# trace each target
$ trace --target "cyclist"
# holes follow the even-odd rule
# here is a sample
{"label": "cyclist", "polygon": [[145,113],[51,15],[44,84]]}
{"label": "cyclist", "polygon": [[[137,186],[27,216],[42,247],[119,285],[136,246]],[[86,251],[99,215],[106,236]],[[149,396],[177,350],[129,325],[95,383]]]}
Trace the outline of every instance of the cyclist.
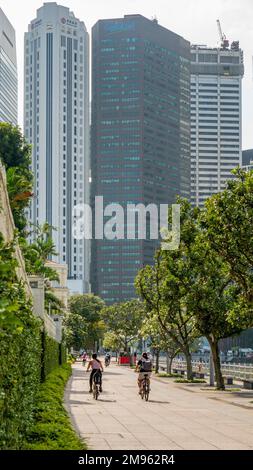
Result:
{"label": "cyclist", "polygon": [[85,364],[87,360],[87,356],[86,352],[84,352],[81,357],[82,357],[83,366],[84,364],[85,366]]}
{"label": "cyclist", "polygon": [[137,362],[135,371],[139,371],[138,380],[139,394],[141,394],[142,383],[145,374],[148,374],[149,380],[151,375],[152,369],[152,362],[147,353],[145,351],[142,355],[142,356],[138,362]]}
{"label": "cyclist", "polygon": [[111,358],[111,356],[109,352],[107,352],[105,356],[105,365],[108,365],[109,366]]}
{"label": "cyclist", "polygon": [[92,359],[88,362],[87,373],[91,367],[91,372],[89,382],[90,388],[89,393],[92,393],[92,384],[94,375],[97,374],[98,381],[100,386],[99,389],[101,393],[102,391],[102,378],[103,366],[101,362],[97,357],[97,355],[96,353],[92,354]]}

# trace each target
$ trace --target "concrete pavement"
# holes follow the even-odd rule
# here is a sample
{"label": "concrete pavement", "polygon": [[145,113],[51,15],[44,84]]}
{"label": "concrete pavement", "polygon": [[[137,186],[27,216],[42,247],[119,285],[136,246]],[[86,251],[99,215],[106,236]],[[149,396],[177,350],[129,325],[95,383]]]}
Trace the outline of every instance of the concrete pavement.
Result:
{"label": "concrete pavement", "polygon": [[235,449],[253,449],[253,407],[250,403],[250,397],[246,398],[245,406],[231,396],[207,391],[177,384],[170,379],[152,380],[150,398],[149,402],[142,401],[137,393],[136,374],[129,368],[112,364],[105,371],[103,375],[103,392],[96,402],[88,392],[88,381],[89,375],[81,363],[74,363],[73,368],[73,374],[66,389],[65,398],[65,404],[74,426],[87,443],[90,449],[103,450],[110,449],[165,450],[196,449],[200,450]]}

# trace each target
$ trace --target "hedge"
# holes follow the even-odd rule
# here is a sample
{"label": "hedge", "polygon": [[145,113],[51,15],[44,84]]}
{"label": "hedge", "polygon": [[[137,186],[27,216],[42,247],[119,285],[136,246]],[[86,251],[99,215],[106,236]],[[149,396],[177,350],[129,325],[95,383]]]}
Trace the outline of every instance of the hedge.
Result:
{"label": "hedge", "polygon": [[35,411],[35,421],[25,444],[25,448],[31,450],[82,450],[86,449],[86,445],[81,441],[72,428],[68,415],[63,405],[64,390],[67,382],[71,374],[71,368],[70,364],[65,364],[50,373],[43,384],[41,384],[37,399],[37,403]]}
{"label": "hedge", "polygon": [[45,333],[41,333],[42,321],[33,315],[31,302],[27,298],[23,283],[17,279],[16,272],[17,262],[14,255],[15,242],[6,244],[0,232],[0,449],[22,449],[24,440],[33,423],[33,414],[40,382],[55,368],[66,361],[66,350],[64,345],[60,345]]}
{"label": "hedge", "polygon": [[21,449],[24,436],[31,427],[36,396],[40,380],[40,356],[41,352],[40,345],[40,326],[32,314],[27,313],[24,321],[25,327],[21,333],[9,332],[1,332],[1,337],[0,346],[1,350],[0,371],[0,449]]}
{"label": "hedge", "polygon": [[41,337],[42,348],[41,365],[41,380],[44,381],[50,372],[61,364],[60,347],[59,343],[54,340],[53,338],[49,337],[45,331],[43,331]]}

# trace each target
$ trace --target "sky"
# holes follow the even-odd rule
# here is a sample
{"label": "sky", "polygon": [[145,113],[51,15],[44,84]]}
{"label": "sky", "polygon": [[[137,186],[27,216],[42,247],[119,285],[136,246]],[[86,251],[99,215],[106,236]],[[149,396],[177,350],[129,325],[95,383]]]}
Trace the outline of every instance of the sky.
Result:
{"label": "sky", "polygon": [[[58,4],[69,7],[76,17],[84,22],[89,32],[98,19],[122,17],[126,14],[141,14],[150,19],[156,16],[160,24],[195,44],[205,44],[211,47],[216,47],[219,42],[219,38],[216,20],[220,19],[223,31],[230,41],[239,40],[240,45],[244,52],[245,74],[243,81],[243,117],[242,121],[243,141],[243,149],[253,148],[253,68],[252,64],[253,48],[253,0],[116,0],[58,0]],[[0,6],[11,22],[16,31],[19,83],[19,123],[22,127],[23,111],[23,37],[30,21],[36,17],[36,11],[44,2],[40,0],[0,0]]]}

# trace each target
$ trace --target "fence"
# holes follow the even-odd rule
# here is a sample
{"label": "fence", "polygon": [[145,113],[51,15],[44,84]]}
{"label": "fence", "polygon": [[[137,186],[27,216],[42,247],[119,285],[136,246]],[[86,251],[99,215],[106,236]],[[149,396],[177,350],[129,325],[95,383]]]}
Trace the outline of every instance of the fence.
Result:
{"label": "fence", "polygon": [[[222,375],[232,377],[235,379],[241,380],[248,379],[253,379],[253,365],[243,364],[224,363],[221,365]],[[194,372],[202,372],[209,376],[209,362],[192,361],[192,367]],[[186,361],[180,360],[173,360],[172,367],[179,370],[186,370]],[[164,361],[160,361],[160,367],[166,367],[166,363]]]}

